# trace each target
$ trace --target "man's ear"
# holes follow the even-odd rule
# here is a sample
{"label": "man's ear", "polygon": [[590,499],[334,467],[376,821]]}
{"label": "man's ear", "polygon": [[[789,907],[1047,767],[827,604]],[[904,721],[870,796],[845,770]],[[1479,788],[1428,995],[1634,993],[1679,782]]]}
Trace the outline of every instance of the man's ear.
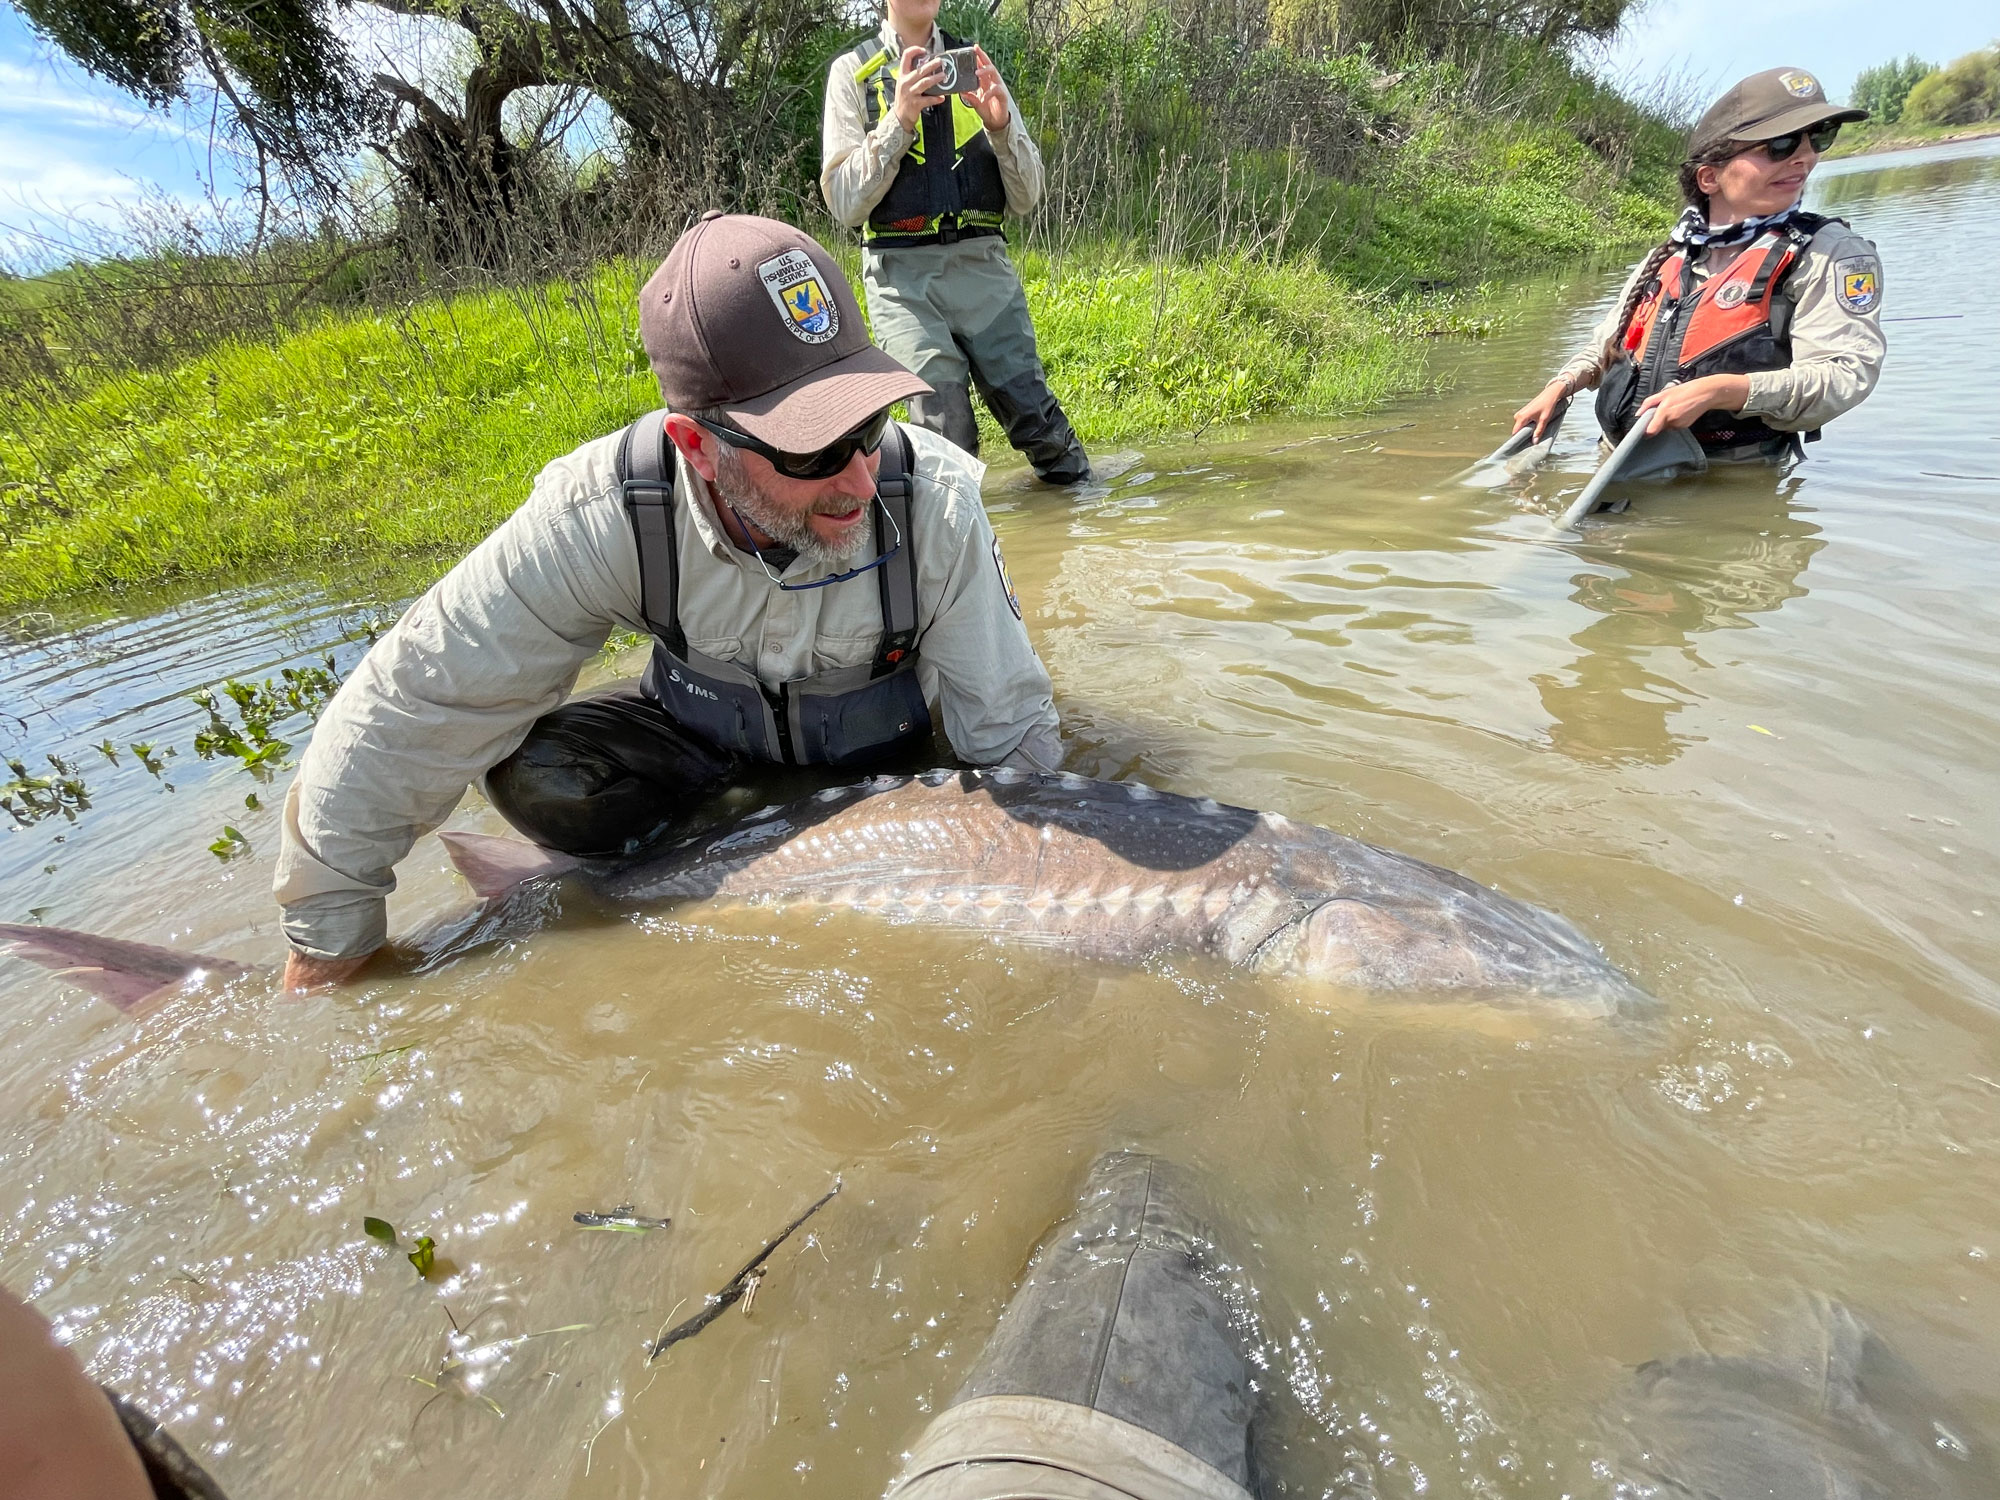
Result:
{"label": "man's ear", "polygon": [[717,439],[690,416],[677,412],[670,412],[665,419],[665,429],[669,439],[704,480],[713,482],[716,476]]}

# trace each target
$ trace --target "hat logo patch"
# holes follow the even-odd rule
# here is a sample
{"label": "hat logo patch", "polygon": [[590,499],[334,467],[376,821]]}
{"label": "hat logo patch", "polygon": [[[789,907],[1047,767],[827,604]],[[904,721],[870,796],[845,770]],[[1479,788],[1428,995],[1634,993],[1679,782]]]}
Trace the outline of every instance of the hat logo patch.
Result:
{"label": "hat logo patch", "polygon": [[784,318],[786,328],[808,345],[825,343],[839,334],[839,311],[821,279],[817,267],[808,254],[795,248],[757,266],[759,278]]}
{"label": "hat logo patch", "polygon": [[1876,266],[1872,260],[1864,258],[1839,262],[1835,269],[1838,280],[1836,298],[1840,305],[1850,313],[1864,314],[1873,310],[1878,302],[1878,280]]}
{"label": "hat logo patch", "polygon": [[1780,75],[1778,81],[1792,96],[1802,99],[1810,98],[1819,92],[1820,85],[1812,74],[1801,71],[1789,71]]}

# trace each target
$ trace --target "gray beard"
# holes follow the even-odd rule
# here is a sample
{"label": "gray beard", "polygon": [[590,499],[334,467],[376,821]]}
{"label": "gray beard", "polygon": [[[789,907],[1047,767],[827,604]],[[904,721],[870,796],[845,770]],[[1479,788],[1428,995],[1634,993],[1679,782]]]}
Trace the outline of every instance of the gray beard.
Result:
{"label": "gray beard", "polygon": [[[721,500],[776,543],[797,553],[800,558],[815,566],[845,563],[853,557],[865,542],[869,529],[856,525],[842,544],[830,545],[811,529],[807,515],[785,509],[764,494],[745,471],[737,451],[722,443],[712,488]],[[847,509],[847,500],[835,502]]]}

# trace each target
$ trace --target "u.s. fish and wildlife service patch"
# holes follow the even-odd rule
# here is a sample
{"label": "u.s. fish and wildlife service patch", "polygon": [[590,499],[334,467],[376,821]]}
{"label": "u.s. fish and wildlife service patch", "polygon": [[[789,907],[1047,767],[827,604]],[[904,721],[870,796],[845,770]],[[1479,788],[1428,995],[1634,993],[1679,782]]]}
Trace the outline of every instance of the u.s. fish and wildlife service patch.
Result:
{"label": "u.s. fish and wildlife service patch", "polygon": [[1875,310],[1879,301],[1879,264],[1872,256],[1839,260],[1835,266],[1837,302],[1851,314],[1865,314]]}
{"label": "u.s. fish and wildlife service patch", "polygon": [[757,266],[761,281],[784,317],[791,332],[807,344],[820,344],[835,338],[839,331],[839,310],[820,279],[817,266],[804,251],[793,249]]}
{"label": "u.s. fish and wildlife service patch", "polygon": [[1000,543],[996,536],[992,545],[992,557],[1009,606],[1018,621],[1022,618],[1021,607],[1003,555]]}

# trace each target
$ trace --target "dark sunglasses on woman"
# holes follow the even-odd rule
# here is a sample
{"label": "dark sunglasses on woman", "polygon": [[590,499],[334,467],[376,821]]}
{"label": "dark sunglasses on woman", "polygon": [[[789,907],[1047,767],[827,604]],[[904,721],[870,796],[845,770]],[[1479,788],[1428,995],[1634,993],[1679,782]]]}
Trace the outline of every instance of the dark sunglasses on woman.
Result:
{"label": "dark sunglasses on woman", "polygon": [[691,414],[694,420],[733,447],[756,453],[768,460],[779,473],[791,478],[808,480],[829,478],[842,472],[856,455],[874,453],[883,441],[890,419],[889,411],[885,408],[824,448],[800,455],[775,448],[711,415]]}
{"label": "dark sunglasses on woman", "polygon": [[1758,143],[1771,162],[1781,162],[1795,155],[1802,143],[1809,141],[1816,155],[1823,155],[1834,142],[1840,130],[1840,121],[1820,125],[1803,132],[1793,132]]}

